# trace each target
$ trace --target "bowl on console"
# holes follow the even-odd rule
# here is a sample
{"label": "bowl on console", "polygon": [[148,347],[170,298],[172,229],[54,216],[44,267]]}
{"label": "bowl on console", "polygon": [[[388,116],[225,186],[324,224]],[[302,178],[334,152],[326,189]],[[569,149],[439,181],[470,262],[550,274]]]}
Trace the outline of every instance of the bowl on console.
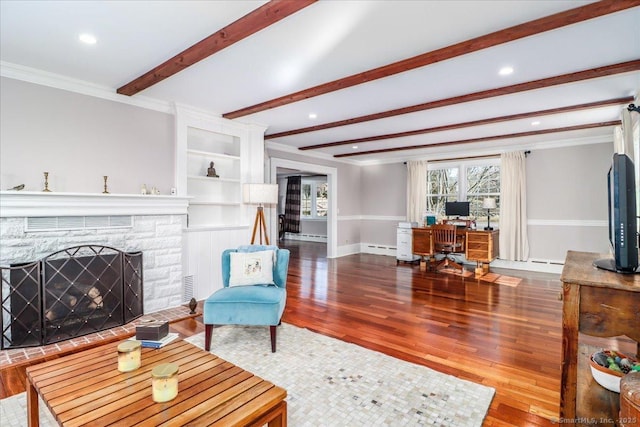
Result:
{"label": "bowl on console", "polygon": [[620,393],[620,381],[625,374],[632,371],[640,371],[640,363],[634,359],[618,351],[606,350],[602,350],[592,354],[589,359],[592,375],[596,382],[608,390],[618,393]]}

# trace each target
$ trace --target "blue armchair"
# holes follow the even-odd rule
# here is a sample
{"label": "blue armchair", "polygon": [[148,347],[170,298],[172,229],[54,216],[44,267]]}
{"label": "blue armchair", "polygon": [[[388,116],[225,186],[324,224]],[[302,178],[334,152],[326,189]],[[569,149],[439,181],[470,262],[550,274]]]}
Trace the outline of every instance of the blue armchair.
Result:
{"label": "blue armchair", "polygon": [[[225,250],[222,254],[222,270],[223,288],[218,290],[204,301],[203,318],[205,326],[205,350],[210,351],[212,335],[214,326],[231,324],[240,325],[266,325],[270,326],[271,346],[272,352],[276,352],[276,328],[280,323],[286,302],[286,284],[290,252],[286,249],[280,249],[276,246],[258,245],[251,245]],[[249,252],[275,250],[275,258],[272,271],[273,284],[255,284],[239,286],[230,286],[231,267],[231,252]]]}

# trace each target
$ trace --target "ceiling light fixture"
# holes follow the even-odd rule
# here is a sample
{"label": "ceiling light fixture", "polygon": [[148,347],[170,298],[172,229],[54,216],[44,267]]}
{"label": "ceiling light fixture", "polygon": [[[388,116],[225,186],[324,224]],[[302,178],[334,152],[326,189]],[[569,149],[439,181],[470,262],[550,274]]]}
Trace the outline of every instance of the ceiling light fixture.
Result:
{"label": "ceiling light fixture", "polygon": [[315,113],[309,113],[308,117],[310,118],[308,119],[315,119],[317,118],[317,114]]}
{"label": "ceiling light fixture", "polygon": [[532,126],[536,126],[540,125],[541,122],[539,121],[535,121],[531,122],[531,124]]}
{"label": "ceiling light fixture", "polygon": [[513,67],[507,66],[503,67],[499,70],[499,75],[504,76],[506,76],[512,74],[514,71]]}
{"label": "ceiling light fixture", "polygon": [[356,145],[352,146],[352,149],[358,149],[358,147],[359,146]]}
{"label": "ceiling light fixture", "polygon": [[97,40],[96,37],[88,33],[83,33],[79,35],[79,40],[84,43],[86,44],[90,44],[91,45],[96,44]]}

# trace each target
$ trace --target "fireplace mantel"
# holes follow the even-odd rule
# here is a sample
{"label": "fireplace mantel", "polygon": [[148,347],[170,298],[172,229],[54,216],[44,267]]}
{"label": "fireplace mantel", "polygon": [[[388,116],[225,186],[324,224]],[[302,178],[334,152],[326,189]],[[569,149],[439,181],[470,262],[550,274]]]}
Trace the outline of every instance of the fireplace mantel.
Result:
{"label": "fireplace mantel", "polygon": [[20,191],[0,191],[0,217],[32,217],[55,216],[86,216],[109,215],[174,215],[187,214],[189,197],[156,195],[116,194],[84,193],[64,193]]}

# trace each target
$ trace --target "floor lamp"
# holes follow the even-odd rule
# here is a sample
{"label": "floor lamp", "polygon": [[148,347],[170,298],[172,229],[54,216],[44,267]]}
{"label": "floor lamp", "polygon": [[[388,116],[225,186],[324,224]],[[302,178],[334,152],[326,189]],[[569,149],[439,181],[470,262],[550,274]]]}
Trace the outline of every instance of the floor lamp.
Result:
{"label": "floor lamp", "polygon": [[243,199],[244,203],[258,205],[255,218],[251,240],[251,244],[254,244],[256,237],[256,232],[259,232],[260,244],[263,244],[263,231],[266,244],[269,245],[269,241],[264,214],[263,205],[270,204],[276,204],[278,200],[278,185],[276,184],[249,183],[243,185]]}

